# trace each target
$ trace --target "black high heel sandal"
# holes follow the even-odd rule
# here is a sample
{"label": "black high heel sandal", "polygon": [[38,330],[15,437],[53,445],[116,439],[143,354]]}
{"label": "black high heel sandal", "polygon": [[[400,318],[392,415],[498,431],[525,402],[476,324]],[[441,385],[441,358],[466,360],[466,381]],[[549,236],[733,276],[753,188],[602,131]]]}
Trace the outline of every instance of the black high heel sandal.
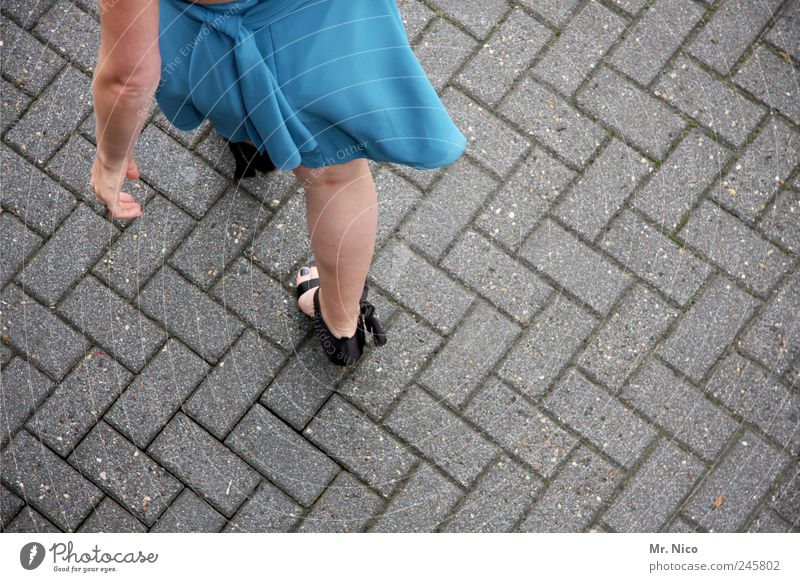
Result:
{"label": "black high heel sandal", "polygon": [[320,283],[318,277],[303,282],[296,286],[297,298],[310,289],[317,288],[313,295],[314,309],[313,324],[328,360],[335,365],[344,366],[352,366],[361,358],[366,341],[366,332],[372,333],[374,345],[379,348],[388,342],[383,327],[376,314],[374,306],[367,300],[368,286],[366,281],[360,301],[360,308],[355,335],[345,338],[338,338],[333,335],[322,318],[318,291]]}
{"label": "black high heel sandal", "polygon": [[267,173],[277,169],[268,154],[264,153],[260,153],[256,147],[246,142],[233,142],[226,140],[230,149],[233,154],[235,159],[234,180],[238,182],[242,177],[255,177],[257,170],[263,173]]}

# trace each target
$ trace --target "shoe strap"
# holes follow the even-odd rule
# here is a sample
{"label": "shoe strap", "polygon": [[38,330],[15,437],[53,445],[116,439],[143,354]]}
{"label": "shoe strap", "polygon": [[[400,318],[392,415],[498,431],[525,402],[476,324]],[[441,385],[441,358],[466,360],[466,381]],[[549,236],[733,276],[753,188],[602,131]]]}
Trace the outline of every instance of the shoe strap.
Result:
{"label": "shoe strap", "polygon": [[296,286],[297,298],[299,299],[302,294],[303,294],[312,288],[320,286],[320,278],[314,278],[302,282]]}
{"label": "shoe strap", "polygon": [[385,345],[387,341],[386,335],[383,327],[375,312],[375,308],[370,302],[363,298],[360,302],[360,311],[364,324],[364,330],[372,333],[374,345],[379,347]]}

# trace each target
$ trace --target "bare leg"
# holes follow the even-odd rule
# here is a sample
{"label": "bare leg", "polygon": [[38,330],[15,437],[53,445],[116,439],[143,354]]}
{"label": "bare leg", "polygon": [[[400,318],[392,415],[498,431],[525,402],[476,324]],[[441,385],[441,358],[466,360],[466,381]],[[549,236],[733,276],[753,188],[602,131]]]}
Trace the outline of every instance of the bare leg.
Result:
{"label": "bare leg", "polygon": [[[366,159],[357,159],[344,164],[312,169],[301,166],[292,170],[306,190],[307,220],[313,252],[317,264],[306,276],[298,276],[296,283],[318,276],[320,280],[319,299],[325,322],[335,337],[351,337],[356,330],[360,299],[374,252],[378,213],[376,191]],[[313,289],[300,296],[299,307],[309,315],[313,315]]]}

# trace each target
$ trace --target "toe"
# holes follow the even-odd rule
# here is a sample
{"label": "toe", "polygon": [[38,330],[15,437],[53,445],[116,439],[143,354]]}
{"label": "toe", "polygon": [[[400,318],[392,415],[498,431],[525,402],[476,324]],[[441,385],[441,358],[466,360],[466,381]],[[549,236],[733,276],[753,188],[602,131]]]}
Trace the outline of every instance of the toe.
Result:
{"label": "toe", "polygon": [[[315,287],[312,288],[302,294],[298,300],[298,305],[301,310],[308,315],[313,317],[313,295]],[[304,282],[318,277],[318,272],[315,265],[308,266],[309,272],[303,276],[298,272],[296,279],[296,286]]]}

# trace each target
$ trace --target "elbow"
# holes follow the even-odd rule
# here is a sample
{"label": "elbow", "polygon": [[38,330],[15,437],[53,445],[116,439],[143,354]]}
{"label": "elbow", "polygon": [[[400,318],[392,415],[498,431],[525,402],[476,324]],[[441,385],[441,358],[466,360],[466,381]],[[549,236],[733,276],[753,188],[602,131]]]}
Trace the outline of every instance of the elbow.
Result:
{"label": "elbow", "polygon": [[103,66],[97,68],[92,84],[93,92],[96,96],[101,93],[114,95],[115,100],[133,103],[142,103],[150,101],[160,82],[160,64],[156,66],[152,65],[138,67],[134,70],[124,67]]}

